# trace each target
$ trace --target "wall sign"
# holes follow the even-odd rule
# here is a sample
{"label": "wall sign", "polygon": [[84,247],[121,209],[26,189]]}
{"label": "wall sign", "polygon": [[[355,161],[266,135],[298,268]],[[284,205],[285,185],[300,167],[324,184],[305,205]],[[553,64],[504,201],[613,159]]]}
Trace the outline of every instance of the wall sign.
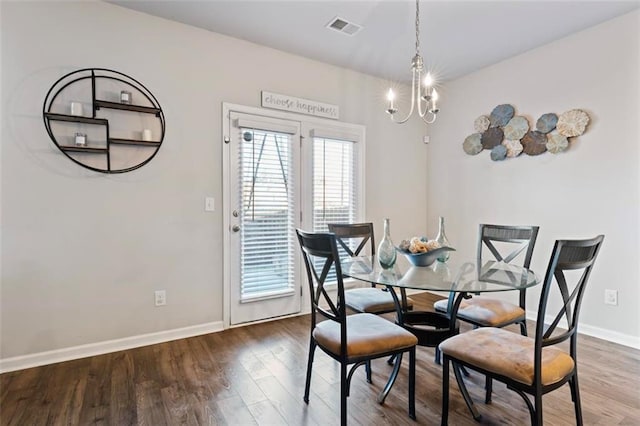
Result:
{"label": "wall sign", "polygon": [[275,109],[298,113],[315,116],[339,120],[339,106],[285,95],[262,91],[262,107]]}

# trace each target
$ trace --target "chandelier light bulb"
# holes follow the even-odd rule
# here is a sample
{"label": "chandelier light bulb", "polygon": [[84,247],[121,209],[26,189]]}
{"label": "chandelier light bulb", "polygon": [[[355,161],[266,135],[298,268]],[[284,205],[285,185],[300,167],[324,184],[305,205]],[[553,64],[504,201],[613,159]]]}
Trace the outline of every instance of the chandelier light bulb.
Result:
{"label": "chandelier light bulb", "polygon": [[439,111],[437,108],[436,103],[436,102],[438,99],[438,94],[436,90],[434,89],[433,88],[432,95],[432,108],[430,112],[435,116]]}
{"label": "chandelier light bulb", "polygon": [[430,88],[432,86],[433,82],[433,80],[430,74],[431,73],[427,73],[424,78],[424,85],[426,88]]}
{"label": "chandelier light bulb", "polygon": [[394,107],[394,104],[395,94],[391,88],[390,88],[387,94],[387,100],[389,101],[389,105],[387,110],[385,111],[391,115],[392,115],[397,111]]}

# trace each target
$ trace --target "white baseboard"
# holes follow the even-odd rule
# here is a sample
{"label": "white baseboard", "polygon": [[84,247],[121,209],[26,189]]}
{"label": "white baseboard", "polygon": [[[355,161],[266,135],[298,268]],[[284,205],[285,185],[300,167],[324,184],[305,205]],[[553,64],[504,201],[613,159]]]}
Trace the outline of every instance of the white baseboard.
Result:
{"label": "white baseboard", "polygon": [[579,325],[579,333],[598,338],[636,349],[640,349],[640,337],[633,336],[600,328],[598,327],[582,324]]}
{"label": "white baseboard", "polygon": [[224,324],[220,321],[175,329],[111,340],[89,344],[8,358],[0,360],[0,373],[13,371],[71,360],[145,346],[185,338],[222,331]]}
{"label": "white baseboard", "polygon": [[[636,349],[640,349],[640,337],[630,335],[609,330],[586,324],[580,323],[578,328],[579,333],[611,342]],[[528,320],[535,321],[537,317],[537,313],[532,311],[527,311],[526,315]],[[546,316],[545,320],[546,325],[550,323],[555,319],[551,316]],[[566,320],[562,320],[558,326],[567,329]]]}
{"label": "white baseboard", "polygon": [[[13,371],[50,364],[93,356],[124,350],[221,331],[224,329],[222,321],[219,321],[181,328],[123,338],[43,352],[8,358],[0,359],[0,373]],[[638,337],[612,331],[580,323],[580,333],[640,350],[640,338]],[[535,321],[536,317],[535,312],[527,311],[527,319]],[[422,292],[410,290],[406,294],[414,294]],[[549,323],[554,319],[550,317],[545,320]]]}

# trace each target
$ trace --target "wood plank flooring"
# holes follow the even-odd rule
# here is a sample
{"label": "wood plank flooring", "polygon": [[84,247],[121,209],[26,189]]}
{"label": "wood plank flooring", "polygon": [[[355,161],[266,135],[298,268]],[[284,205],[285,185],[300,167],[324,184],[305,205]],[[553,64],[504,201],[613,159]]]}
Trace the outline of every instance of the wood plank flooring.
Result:
{"label": "wood plank flooring", "polygon": [[[316,351],[309,406],[302,401],[308,345],[309,316],[302,316],[228,330],[217,333],[0,375],[0,425],[7,425],[274,425],[331,425],[339,423],[339,365],[320,350]],[[640,351],[581,335],[579,342],[579,375],[585,425],[640,425]],[[433,363],[433,349],[418,348],[416,405],[417,422],[407,416],[407,362],[384,405],[376,404],[376,396],[385,383],[391,368],[384,359],[373,362],[373,384],[367,384],[363,367],[354,376],[348,407],[350,425],[438,425],[441,413],[441,367]],[[496,382],[492,405],[483,404],[483,378],[472,372],[467,381],[469,390],[483,417],[482,424],[519,425],[529,424],[528,412],[519,396]],[[570,389],[566,386],[544,397],[544,418],[547,425],[575,425]],[[477,425],[471,417],[452,378],[450,425]],[[413,296],[417,309],[429,308],[438,297],[426,293]]]}

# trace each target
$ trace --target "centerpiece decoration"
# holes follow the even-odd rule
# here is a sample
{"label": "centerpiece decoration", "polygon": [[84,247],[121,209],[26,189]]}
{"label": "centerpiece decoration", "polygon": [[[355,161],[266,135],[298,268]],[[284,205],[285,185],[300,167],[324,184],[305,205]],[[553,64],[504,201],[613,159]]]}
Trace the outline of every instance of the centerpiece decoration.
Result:
{"label": "centerpiece decoration", "polygon": [[409,240],[402,240],[398,248],[397,249],[406,256],[410,263],[414,266],[430,266],[437,259],[445,253],[449,251],[455,251],[454,248],[447,246],[442,246],[437,240],[430,240],[426,237],[413,237]]}

